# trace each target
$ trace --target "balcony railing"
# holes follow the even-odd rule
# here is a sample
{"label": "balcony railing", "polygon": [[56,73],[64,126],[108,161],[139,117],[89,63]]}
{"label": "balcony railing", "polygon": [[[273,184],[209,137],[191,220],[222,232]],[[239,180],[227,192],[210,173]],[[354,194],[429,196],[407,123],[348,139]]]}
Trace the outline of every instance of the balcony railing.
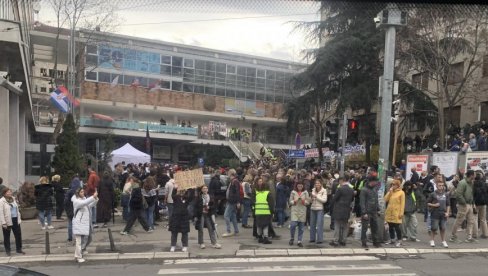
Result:
{"label": "balcony railing", "polygon": [[183,127],[168,125],[162,125],[158,123],[149,123],[136,121],[122,120],[115,120],[111,122],[98,119],[95,119],[91,117],[80,117],[80,126],[85,127],[97,127],[113,129],[119,129],[137,131],[146,131],[146,126],[150,132],[155,133],[181,134],[184,135],[197,135],[198,128],[187,127]]}

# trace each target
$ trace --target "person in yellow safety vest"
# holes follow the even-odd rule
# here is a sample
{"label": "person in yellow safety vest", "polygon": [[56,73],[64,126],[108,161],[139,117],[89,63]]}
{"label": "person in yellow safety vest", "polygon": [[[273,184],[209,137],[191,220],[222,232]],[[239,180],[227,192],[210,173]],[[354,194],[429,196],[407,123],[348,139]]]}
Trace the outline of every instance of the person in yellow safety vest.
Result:
{"label": "person in yellow safety vest", "polygon": [[268,185],[266,185],[261,177],[256,180],[252,198],[253,198],[254,206],[255,222],[257,227],[258,239],[258,243],[268,244],[273,243],[269,240],[268,235],[269,226],[271,223],[272,214],[274,213],[274,201],[268,189]]}
{"label": "person in yellow safety vest", "polygon": [[421,241],[417,239],[417,230],[418,222],[415,214],[416,210],[416,197],[415,195],[416,185],[410,181],[406,181],[403,186],[403,190],[405,194],[405,204],[403,222],[401,226],[403,240],[406,241],[407,239],[411,241],[417,242]]}

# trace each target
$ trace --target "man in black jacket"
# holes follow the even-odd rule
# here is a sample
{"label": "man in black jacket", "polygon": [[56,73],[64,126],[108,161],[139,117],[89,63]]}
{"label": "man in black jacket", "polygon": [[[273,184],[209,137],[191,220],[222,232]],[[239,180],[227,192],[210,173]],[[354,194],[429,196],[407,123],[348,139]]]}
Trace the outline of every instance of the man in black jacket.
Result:
{"label": "man in black jacket", "polygon": [[362,227],[361,232],[361,240],[363,248],[368,248],[367,243],[367,238],[366,234],[369,224],[371,227],[371,233],[373,242],[373,246],[377,247],[381,246],[378,240],[378,212],[380,211],[378,199],[378,192],[376,187],[378,183],[378,179],[373,176],[369,176],[367,180],[367,185],[365,185],[361,191],[360,196],[361,220]]}

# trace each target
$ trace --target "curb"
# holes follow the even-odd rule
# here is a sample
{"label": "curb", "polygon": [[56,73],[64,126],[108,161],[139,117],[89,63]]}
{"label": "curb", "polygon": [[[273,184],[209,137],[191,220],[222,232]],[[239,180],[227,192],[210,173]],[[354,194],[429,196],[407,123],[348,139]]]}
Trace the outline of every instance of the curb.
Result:
{"label": "curb", "polygon": [[[238,250],[234,255],[203,256],[194,257],[187,252],[152,252],[130,253],[97,253],[89,254],[84,258],[87,260],[134,260],[138,259],[153,260],[165,259],[163,260],[186,259],[194,258],[197,259],[206,258],[210,259],[221,258],[248,257],[250,258],[259,257],[285,257],[308,256],[323,256],[372,255],[405,255],[438,254],[455,254],[478,253],[488,253],[488,248],[468,249],[423,249],[401,248],[373,248],[368,250],[360,248],[355,248],[351,249],[280,249],[258,250]],[[0,257],[0,264],[20,263],[31,262],[47,262],[74,261],[74,254],[54,254],[50,255],[40,255],[22,256]]]}

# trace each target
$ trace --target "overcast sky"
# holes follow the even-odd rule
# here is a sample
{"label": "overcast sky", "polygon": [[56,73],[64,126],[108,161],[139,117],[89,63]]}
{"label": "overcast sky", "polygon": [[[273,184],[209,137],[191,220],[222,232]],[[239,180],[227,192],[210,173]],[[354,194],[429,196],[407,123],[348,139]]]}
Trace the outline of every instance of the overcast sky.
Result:
{"label": "overcast sky", "polygon": [[[294,30],[294,21],[314,21],[319,19],[317,2],[309,1],[277,0],[115,0],[119,22],[115,32],[127,35],[204,47],[299,62],[303,62],[303,50],[317,47],[305,39],[304,33]],[[39,21],[46,24],[55,25],[55,16],[48,3],[44,0],[39,13]]]}

